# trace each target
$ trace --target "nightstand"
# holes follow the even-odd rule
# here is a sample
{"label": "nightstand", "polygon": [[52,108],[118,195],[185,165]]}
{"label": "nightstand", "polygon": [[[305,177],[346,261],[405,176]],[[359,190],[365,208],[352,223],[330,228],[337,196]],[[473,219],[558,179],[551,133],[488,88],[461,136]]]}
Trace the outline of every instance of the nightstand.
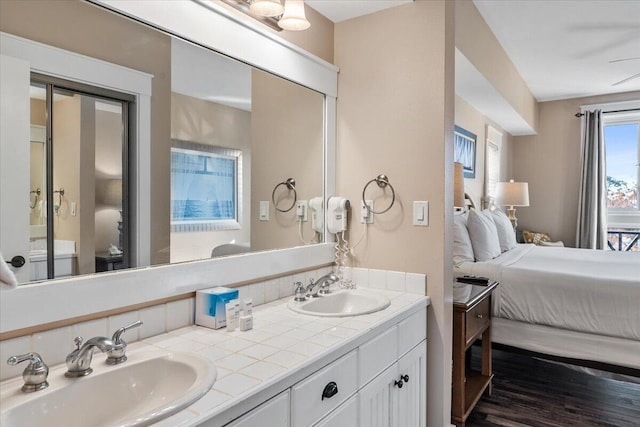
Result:
{"label": "nightstand", "polygon": [[[458,283],[454,283],[453,316],[453,355],[452,398],[452,422],[460,427],[464,427],[466,420],[486,389],[490,396],[492,391],[491,382],[493,378],[491,356],[491,295],[493,291],[500,283],[491,281],[485,286]],[[472,370],[470,364],[470,348],[476,339],[482,337],[482,352],[481,371]]]}
{"label": "nightstand", "polygon": [[117,270],[125,268],[123,261],[123,254],[115,255],[111,255],[107,253],[101,254],[95,254],[95,268],[96,272],[101,272]]}

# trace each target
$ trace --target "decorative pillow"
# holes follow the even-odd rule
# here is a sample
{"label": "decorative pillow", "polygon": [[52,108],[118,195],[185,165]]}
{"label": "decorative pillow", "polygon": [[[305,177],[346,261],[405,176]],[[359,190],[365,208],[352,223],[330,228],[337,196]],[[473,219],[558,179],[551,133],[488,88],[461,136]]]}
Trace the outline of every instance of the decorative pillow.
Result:
{"label": "decorative pillow", "polygon": [[501,254],[500,243],[498,237],[497,229],[491,214],[487,213],[479,213],[474,210],[470,210],[468,216],[467,223],[467,227],[476,261],[486,261],[495,258]]}
{"label": "decorative pillow", "polygon": [[501,210],[495,209],[497,210],[489,211],[493,219],[496,226],[499,241],[501,250],[503,252],[513,249],[517,246],[516,236],[511,222],[506,215]]}
{"label": "decorative pillow", "polygon": [[540,241],[540,246],[545,246],[560,247],[564,247],[564,245],[563,241],[548,242],[546,241]]}
{"label": "decorative pillow", "polygon": [[454,239],[453,244],[453,258],[454,266],[458,266],[464,262],[474,262],[475,260],[472,246],[466,224],[467,220],[467,213],[459,215],[454,215],[453,236]]}
{"label": "decorative pillow", "polygon": [[540,246],[540,242],[547,242],[551,241],[550,237],[547,234],[534,232],[523,230],[523,237],[525,242],[528,243],[532,243]]}

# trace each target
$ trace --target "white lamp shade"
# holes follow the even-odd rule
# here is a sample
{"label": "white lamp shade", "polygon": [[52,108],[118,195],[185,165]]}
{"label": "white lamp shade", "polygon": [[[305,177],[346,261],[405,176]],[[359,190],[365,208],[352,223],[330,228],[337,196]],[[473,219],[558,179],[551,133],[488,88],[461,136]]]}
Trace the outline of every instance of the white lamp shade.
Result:
{"label": "white lamp shade", "polygon": [[119,209],[122,205],[122,180],[118,179],[112,179],[106,182],[104,197],[104,205],[115,207]]}
{"label": "white lamp shade", "polygon": [[463,165],[459,162],[454,162],[454,207],[459,208],[465,208],[465,201],[464,192],[465,194],[464,185],[464,176]]}
{"label": "white lamp shade", "polygon": [[528,183],[524,182],[514,182],[514,180],[510,180],[509,182],[498,182],[496,185],[496,199],[498,204],[510,206],[529,206],[529,198]]}
{"label": "white lamp shade", "polygon": [[308,29],[310,24],[305,15],[304,3],[303,0],[286,0],[285,3],[284,13],[282,17],[278,22],[278,25],[285,30],[300,31]]}
{"label": "white lamp shade", "polygon": [[256,15],[263,16],[272,17],[277,16],[283,14],[284,8],[280,0],[253,0],[249,7],[250,12]]}

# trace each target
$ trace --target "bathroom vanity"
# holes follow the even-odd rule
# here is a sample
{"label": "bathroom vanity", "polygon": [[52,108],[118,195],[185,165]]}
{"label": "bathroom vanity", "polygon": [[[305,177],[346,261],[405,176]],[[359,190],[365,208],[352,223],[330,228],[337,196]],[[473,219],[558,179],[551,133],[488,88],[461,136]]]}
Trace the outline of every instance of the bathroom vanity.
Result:
{"label": "bathroom vanity", "polygon": [[[200,412],[188,425],[248,427],[259,426],[426,426],[426,313],[429,297],[385,291],[367,290],[373,294],[382,294],[391,300],[390,307],[376,313],[352,317],[322,318],[297,314],[287,308],[289,298],[259,307],[255,313],[256,327],[253,332],[255,338],[281,328],[292,327],[278,336],[261,341],[261,345],[248,347],[240,353],[258,357],[251,351],[263,352],[266,345],[280,345],[285,348],[255,364],[251,364],[217,380],[209,394],[186,410]],[[278,374],[242,391],[237,384],[251,375],[268,375],[270,363],[285,368]],[[232,394],[227,401],[206,411],[199,411],[218,391]],[[230,335],[242,340],[245,334],[250,341],[252,333],[235,332]],[[205,334],[226,334],[223,330]],[[221,343],[215,347],[225,347],[230,344]],[[186,328],[192,332],[202,328]]]}
{"label": "bathroom vanity", "polygon": [[[96,372],[85,378],[64,378],[65,365],[52,366],[49,377],[50,388],[34,393],[21,393],[22,378],[18,377],[2,382],[0,389],[3,402],[2,421],[10,425],[28,408],[18,406],[30,401],[32,406],[40,407],[35,398],[41,402],[63,398],[65,393],[72,393],[100,376],[114,375],[119,378],[122,369],[138,371],[143,368],[150,354],[163,352],[181,358],[195,357],[203,363],[215,366],[217,377],[212,387],[202,388],[204,396],[189,406],[153,425],[162,426],[232,426],[236,427],[269,426],[426,426],[426,311],[431,299],[421,295],[381,290],[365,289],[374,296],[388,298],[391,304],[385,309],[374,313],[348,317],[321,317],[299,314],[288,307],[291,296],[258,306],[254,311],[254,329],[245,332],[207,329],[199,326],[187,326],[131,344],[127,352],[128,360],[120,367],[106,366],[103,354],[95,353],[92,366]],[[134,402],[123,411],[113,410],[108,422],[125,423],[140,416]],[[77,425],[78,411],[68,415],[75,417],[66,425]],[[150,382],[140,381],[139,387],[148,387]],[[146,390],[141,389],[133,394],[143,396]],[[166,375],[162,375],[152,382],[163,381]],[[41,413],[47,419],[53,414]]]}

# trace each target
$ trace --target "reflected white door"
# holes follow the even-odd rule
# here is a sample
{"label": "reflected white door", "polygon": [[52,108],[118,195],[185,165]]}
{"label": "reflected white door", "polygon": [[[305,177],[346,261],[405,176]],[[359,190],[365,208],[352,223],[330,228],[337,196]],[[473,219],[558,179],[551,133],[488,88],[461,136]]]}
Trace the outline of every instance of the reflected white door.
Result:
{"label": "reflected white door", "polygon": [[20,268],[10,267],[16,275],[19,283],[29,282],[29,211],[30,131],[30,105],[29,101],[30,67],[29,62],[0,54],[0,176],[4,177],[0,181],[0,251],[6,260],[18,255],[24,257],[26,263]]}

